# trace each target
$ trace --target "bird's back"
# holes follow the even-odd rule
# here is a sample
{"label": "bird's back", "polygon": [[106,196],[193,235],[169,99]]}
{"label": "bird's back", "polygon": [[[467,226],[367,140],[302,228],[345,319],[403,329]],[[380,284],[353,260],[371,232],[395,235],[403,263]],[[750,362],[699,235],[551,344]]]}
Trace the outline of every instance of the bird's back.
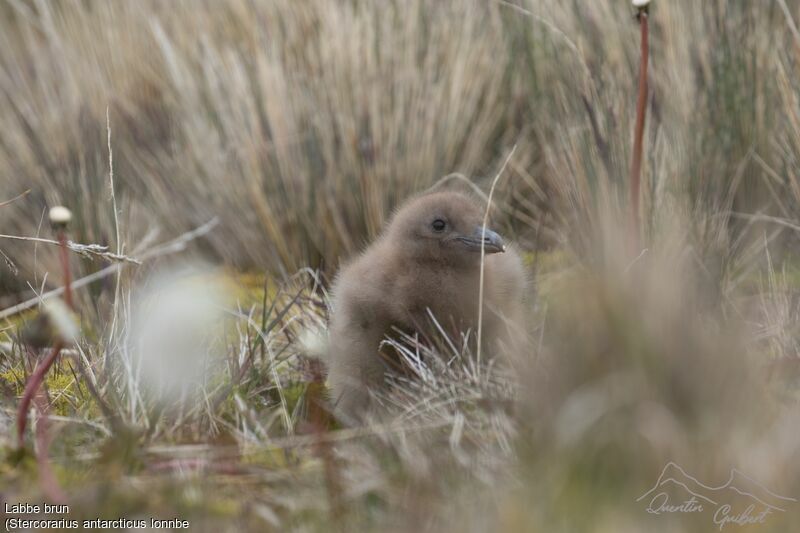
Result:
{"label": "bird's back", "polygon": [[366,387],[379,384],[385,371],[385,367],[378,354],[380,344],[390,330],[396,314],[392,301],[386,297],[389,281],[389,262],[382,257],[380,248],[372,247],[359,257],[342,268],[335,281],[332,291],[332,315],[329,327],[329,363],[328,384],[332,392],[332,401],[337,412],[344,416],[352,416],[370,402]]}

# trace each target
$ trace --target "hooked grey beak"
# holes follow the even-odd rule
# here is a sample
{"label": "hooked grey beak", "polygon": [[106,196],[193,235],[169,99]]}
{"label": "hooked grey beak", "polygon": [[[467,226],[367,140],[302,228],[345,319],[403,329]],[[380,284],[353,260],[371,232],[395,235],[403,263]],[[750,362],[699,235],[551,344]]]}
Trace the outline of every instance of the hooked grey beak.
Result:
{"label": "hooked grey beak", "polygon": [[460,236],[457,239],[471,250],[480,252],[482,243],[486,254],[496,253],[505,251],[505,246],[502,238],[495,232],[487,228],[484,230],[482,226],[477,226],[470,236]]}

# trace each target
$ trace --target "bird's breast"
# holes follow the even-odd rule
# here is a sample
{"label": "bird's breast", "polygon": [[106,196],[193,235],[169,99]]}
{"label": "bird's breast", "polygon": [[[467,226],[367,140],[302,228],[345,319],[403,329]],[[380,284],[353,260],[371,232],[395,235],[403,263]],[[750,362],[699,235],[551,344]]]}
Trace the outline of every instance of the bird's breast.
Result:
{"label": "bird's breast", "polygon": [[478,276],[458,274],[444,271],[430,271],[422,275],[408,275],[398,279],[397,292],[393,297],[396,302],[400,302],[402,306],[401,312],[405,317],[408,327],[418,328],[430,323],[429,311],[444,328],[465,330],[474,326],[477,313],[478,289]]}

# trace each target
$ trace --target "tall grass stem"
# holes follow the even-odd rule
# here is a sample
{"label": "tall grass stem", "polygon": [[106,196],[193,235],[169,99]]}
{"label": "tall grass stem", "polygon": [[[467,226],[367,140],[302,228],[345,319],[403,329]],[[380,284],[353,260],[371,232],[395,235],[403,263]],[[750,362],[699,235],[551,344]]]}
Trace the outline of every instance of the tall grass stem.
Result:
{"label": "tall grass stem", "polygon": [[640,221],[640,191],[643,142],[648,92],[649,29],[648,18],[648,12],[646,6],[638,12],[638,20],[640,25],[641,43],[641,55],[639,71],[638,91],[632,160],[630,174],[630,199],[632,244],[634,252],[641,246]]}

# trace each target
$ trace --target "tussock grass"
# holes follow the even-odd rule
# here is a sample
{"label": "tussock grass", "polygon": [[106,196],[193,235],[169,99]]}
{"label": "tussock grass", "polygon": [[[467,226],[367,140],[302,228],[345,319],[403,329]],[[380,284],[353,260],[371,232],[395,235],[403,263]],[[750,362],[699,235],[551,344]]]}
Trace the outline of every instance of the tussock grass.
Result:
{"label": "tussock grass", "polygon": [[[393,530],[702,531],[715,527],[708,516],[650,516],[637,501],[671,460],[710,484],[722,483],[735,466],[779,494],[800,496],[798,421],[798,230],[800,226],[800,102],[798,7],[792,2],[656,1],[651,10],[650,88],[642,170],[641,249],[632,255],[627,242],[629,176],[639,53],[637,28],[628,2],[333,1],[143,1],[133,2],[3,2],[0,13],[0,234],[35,240],[0,239],[0,308],[62,285],[61,273],[42,218],[50,205],[67,204],[76,216],[69,235],[88,255],[142,260],[75,292],[81,327],[80,341],[64,353],[44,383],[51,406],[51,465],[76,518],[152,516],[189,519],[197,530]],[[386,412],[365,427],[345,428],[313,415],[320,386],[317,369],[328,311],[326,288],[339,263],[359,250],[402,199],[457,171],[487,190],[512,147],[517,146],[494,193],[494,216],[525,252],[534,289],[529,300],[528,349],[508,369],[493,354],[471,355],[466,339],[388,339],[402,364],[379,398]],[[35,357],[17,342],[19,319],[0,321],[0,493],[6,501],[40,501],[32,439],[22,452],[14,448],[11,419]],[[159,243],[215,218],[220,220],[180,258],[226,267],[179,275],[175,258],[151,253]],[[170,354],[201,353],[166,383],[150,380],[141,352]],[[77,279],[107,267],[106,263],[73,253],[70,264]],[[800,507],[769,517],[764,531],[787,531]]]}

